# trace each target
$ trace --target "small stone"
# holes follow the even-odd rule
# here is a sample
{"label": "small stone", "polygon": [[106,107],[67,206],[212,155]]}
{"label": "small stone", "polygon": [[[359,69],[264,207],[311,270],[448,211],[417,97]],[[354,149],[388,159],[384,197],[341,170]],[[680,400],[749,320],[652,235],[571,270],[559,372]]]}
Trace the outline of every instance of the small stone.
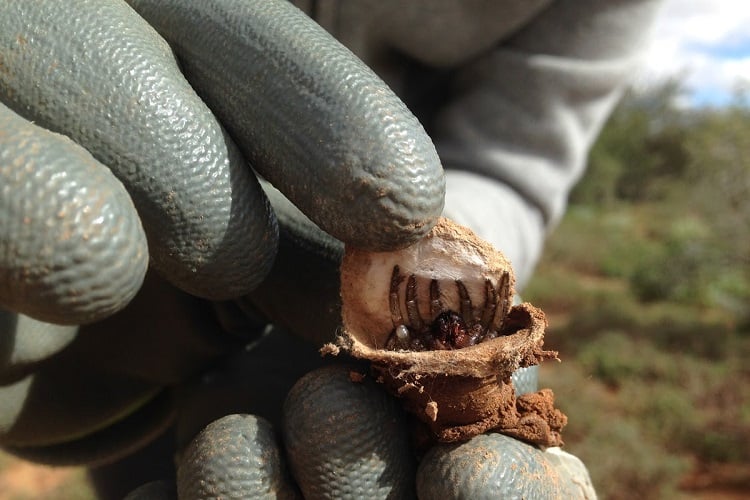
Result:
{"label": "small stone", "polygon": [[438,404],[434,401],[429,401],[425,407],[425,413],[430,420],[434,422],[437,420],[438,410]]}

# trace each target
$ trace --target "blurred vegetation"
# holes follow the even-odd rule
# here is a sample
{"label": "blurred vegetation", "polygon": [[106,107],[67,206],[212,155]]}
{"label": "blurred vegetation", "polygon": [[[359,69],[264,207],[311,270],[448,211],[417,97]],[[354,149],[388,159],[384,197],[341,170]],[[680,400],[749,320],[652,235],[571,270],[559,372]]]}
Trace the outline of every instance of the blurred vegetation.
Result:
{"label": "blurred vegetation", "polygon": [[740,498],[750,491],[750,364],[744,361],[750,356],[750,111],[742,94],[730,108],[700,110],[679,108],[680,86],[672,82],[644,93],[629,92],[615,111],[592,151],[588,173],[572,194],[569,212],[549,241],[545,255],[523,297],[546,310],[551,322],[546,345],[561,351],[562,364],[544,367],[542,383],[555,389],[560,406],[568,415],[567,448],[587,462],[601,498]]}

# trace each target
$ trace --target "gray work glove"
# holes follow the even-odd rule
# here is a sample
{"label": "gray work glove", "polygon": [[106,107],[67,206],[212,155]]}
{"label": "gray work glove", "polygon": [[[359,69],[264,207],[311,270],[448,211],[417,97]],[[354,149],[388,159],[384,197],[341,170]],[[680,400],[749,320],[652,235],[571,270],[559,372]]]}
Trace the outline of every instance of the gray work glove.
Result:
{"label": "gray work glove", "polygon": [[[104,463],[140,447],[172,421],[175,409],[167,390],[204,369],[217,357],[246,343],[257,314],[312,341],[329,340],[337,320],[337,265],[343,243],[371,250],[389,250],[413,243],[431,227],[442,209],[444,184],[438,157],[416,120],[378,78],[309,19],[282,1],[130,2],[148,23],[121,1],[77,0],[69,2],[8,0],[0,6],[0,173],[2,180],[0,207],[0,306],[4,307],[0,376],[0,445],[31,459],[55,463]],[[244,158],[271,185],[267,198]],[[368,397],[383,398],[378,388],[369,388]],[[172,44],[179,61],[151,25]]]}
{"label": "gray work glove", "polygon": [[[304,305],[288,301],[301,289],[315,284],[290,282],[290,290],[276,288],[272,265],[281,270],[296,232],[293,226],[278,227],[276,215],[246,159],[328,233],[329,247],[317,252],[335,263],[343,242],[367,248],[385,250],[409,244],[428,231],[442,210],[444,187],[442,169],[430,140],[399,99],[365,66],[315,24],[284,2],[252,2],[244,5],[255,12],[248,27],[257,45],[220,53],[196,37],[205,59],[184,57],[183,69],[195,78],[190,86],[167,42],[124,1],[17,1],[0,5],[0,141],[2,198],[0,202],[0,305],[6,312],[4,343],[9,353],[0,366],[1,393],[0,444],[12,448],[47,448],[103,431],[138,408],[155,410],[162,390],[195,372],[239,341],[215,333],[221,330],[208,299],[224,301],[245,296],[266,280],[261,296],[284,315],[287,309],[299,310]],[[40,335],[25,317],[58,325],[86,324],[76,336],[71,327],[45,327],[60,332]],[[328,315],[309,314],[309,332],[321,332],[316,320],[330,328],[334,310]],[[217,28],[201,22],[199,30],[187,23],[183,33],[213,38]],[[242,43],[244,34],[227,28],[222,43]],[[332,294],[336,287],[331,264],[325,290]],[[320,57],[335,64],[336,68],[319,68]],[[33,353],[31,336],[45,339]],[[220,81],[201,79],[201,68]],[[226,302],[215,309],[243,309]],[[301,36],[316,46],[295,45]],[[216,105],[217,118],[203,100]],[[141,289],[148,264],[152,271]]]}
{"label": "gray work glove", "polygon": [[[177,483],[172,478],[157,487],[161,490],[179,492],[181,498],[289,498],[297,492],[307,498],[508,498],[596,498],[587,472],[580,460],[556,448],[541,449],[492,431],[464,443],[414,448],[414,424],[396,399],[385,393],[369,374],[367,365],[337,358],[316,370],[311,368],[322,363],[315,349],[281,331],[270,331],[257,342],[253,349],[239,353],[191,387],[182,403],[185,410],[177,421],[179,445]],[[516,371],[512,381],[519,394],[536,391],[537,366]],[[293,384],[287,374],[294,371],[310,371]],[[268,422],[280,423],[281,441]],[[175,498],[166,494],[132,498]],[[144,496],[154,490],[144,487]]]}

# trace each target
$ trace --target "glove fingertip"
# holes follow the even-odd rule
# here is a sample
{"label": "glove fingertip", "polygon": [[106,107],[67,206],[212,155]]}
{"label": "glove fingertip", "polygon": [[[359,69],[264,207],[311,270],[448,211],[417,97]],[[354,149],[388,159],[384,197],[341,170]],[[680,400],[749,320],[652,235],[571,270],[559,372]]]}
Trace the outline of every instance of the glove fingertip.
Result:
{"label": "glove fingertip", "polygon": [[177,473],[177,490],[179,499],[232,498],[267,498],[292,499],[298,497],[296,490],[287,478],[281,456],[271,424],[263,418],[245,414],[233,414],[221,418],[208,425],[188,446],[180,460]]}
{"label": "glove fingertip", "polygon": [[90,323],[110,315],[126,306],[141,287],[149,260],[146,236],[130,197],[121,183],[107,168],[71,140],[28,122],[0,104],[0,149],[5,160],[0,167],[0,183],[4,189],[0,201],[0,304],[7,309],[29,315],[39,320],[62,324]]}
{"label": "glove fingertip", "polygon": [[547,459],[545,452],[533,446],[499,433],[490,433],[477,436],[464,443],[448,445],[439,445],[429,450],[421,462],[417,474],[417,496],[423,500],[453,498],[587,498],[574,489],[559,467]]}
{"label": "glove fingertip", "polygon": [[414,467],[403,414],[392,398],[374,384],[372,380],[348,366],[329,366],[309,373],[297,382],[290,392],[284,405],[283,432],[290,468],[305,498],[413,498]]}
{"label": "glove fingertip", "polygon": [[580,497],[589,500],[597,499],[597,496],[588,470],[582,461],[576,456],[566,452],[558,447],[551,447],[546,450],[545,457],[561,471],[561,475],[569,480],[571,490],[580,494]]}

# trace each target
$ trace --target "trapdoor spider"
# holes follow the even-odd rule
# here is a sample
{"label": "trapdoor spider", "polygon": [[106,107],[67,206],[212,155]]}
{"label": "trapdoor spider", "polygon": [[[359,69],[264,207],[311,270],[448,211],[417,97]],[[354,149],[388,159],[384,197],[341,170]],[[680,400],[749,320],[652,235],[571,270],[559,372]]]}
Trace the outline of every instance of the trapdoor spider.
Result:
{"label": "trapdoor spider", "polygon": [[[467,289],[462,280],[455,280],[460,304],[460,313],[446,308],[442,303],[440,286],[437,279],[431,279],[429,290],[429,322],[423,319],[419,309],[416,275],[412,274],[407,277],[401,274],[397,264],[393,269],[389,294],[389,307],[394,328],[387,341],[385,348],[393,350],[410,350],[415,351],[460,349],[498,336],[510,307],[510,278],[508,272],[503,273],[496,289],[489,279],[485,279],[484,286],[485,293],[484,304],[476,313]],[[407,280],[405,292],[406,322],[402,313],[399,293],[399,288],[404,279]]]}

